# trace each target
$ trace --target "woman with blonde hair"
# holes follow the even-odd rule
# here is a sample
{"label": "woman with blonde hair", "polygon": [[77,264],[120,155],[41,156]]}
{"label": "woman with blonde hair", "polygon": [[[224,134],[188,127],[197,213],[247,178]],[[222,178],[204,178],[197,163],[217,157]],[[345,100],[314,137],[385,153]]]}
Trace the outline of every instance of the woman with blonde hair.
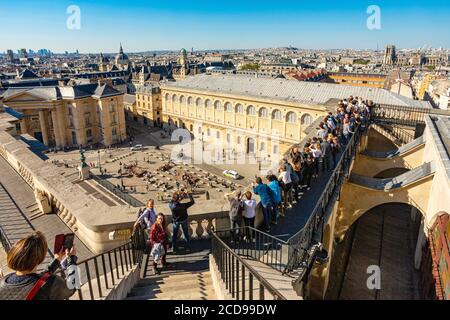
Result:
{"label": "woman with blonde hair", "polygon": [[64,269],[76,264],[77,258],[75,254],[75,248],[67,249],[55,254],[55,258],[48,266],[46,271],[42,273],[37,273],[37,268],[44,260],[48,252],[48,246],[45,237],[41,232],[37,231],[14,244],[7,254],[7,266],[16,272],[11,273],[0,279],[0,300],[64,300],[69,298],[75,293],[75,289],[68,288],[65,279],[60,276],[55,275],[54,272],[60,267]]}

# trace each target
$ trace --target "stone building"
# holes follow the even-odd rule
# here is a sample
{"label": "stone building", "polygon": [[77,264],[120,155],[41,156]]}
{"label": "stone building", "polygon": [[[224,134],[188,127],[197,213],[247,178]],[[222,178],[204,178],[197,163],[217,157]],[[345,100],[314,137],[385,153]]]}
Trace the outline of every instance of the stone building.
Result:
{"label": "stone building", "polygon": [[10,88],[3,93],[3,100],[10,108],[23,114],[20,124],[22,134],[27,133],[48,146],[61,148],[100,143],[106,146],[126,140],[126,131],[123,104],[123,94],[107,84],[94,83],[69,86],[40,87],[24,88]]}
{"label": "stone building", "polygon": [[225,150],[242,148],[242,152],[255,155],[284,153],[292,144],[297,143],[305,137],[305,131],[318,117],[326,114],[329,110],[328,102],[332,99],[344,99],[352,95],[379,103],[410,106],[425,107],[421,102],[408,99],[384,89],[343,85],[286,80],[287,79],[258,78],[239,75],[205,74],[191,77],[175,82],[168,82],[161,85],[162,109],[162,118],[163,126],[168,129],[183,128],[188,129],[195,137],[204,141],[213,141],[222,143]]}

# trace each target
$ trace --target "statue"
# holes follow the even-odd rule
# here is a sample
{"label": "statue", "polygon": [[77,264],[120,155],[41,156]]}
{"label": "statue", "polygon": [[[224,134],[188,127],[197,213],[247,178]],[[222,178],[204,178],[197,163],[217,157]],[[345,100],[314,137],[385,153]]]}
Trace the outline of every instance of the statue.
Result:
{"label": "statue", "polygon": [[90,173],[90,169],[86,162],[85,161],[86,159],[84,153],[85,152],[84,150],[80,148],[80,158],[81,162],[79,166],[78,167],[79,175],[79,179],[81,180],[85,180],[89,178]]}

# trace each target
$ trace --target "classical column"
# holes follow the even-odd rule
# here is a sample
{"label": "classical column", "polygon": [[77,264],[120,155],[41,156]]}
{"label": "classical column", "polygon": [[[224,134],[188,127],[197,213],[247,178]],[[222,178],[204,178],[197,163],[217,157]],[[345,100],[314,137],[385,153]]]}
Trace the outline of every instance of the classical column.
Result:
{"label": "classical column", "polygon": [[20,121],[21,133],[21,134],[25,134],[27,133],[27,129],[26,118],[24,118]]}
{"label": "classical column", "polygon": [[53,129],[55,138],[55,142],[57,147],[62,147],[62,141],[60,129],[60,124],[59,124],[56,112],[56,110],[52,110],[51,113],[52,120],[53,124]]}
{"label": "classical column", "polygon": [[43,142],[47,147],[49,144],[48,137],[48,133],[46,121],[45,114],[44,110],[40,110],[39,113],[39,118],[41,129],[43,141]]}

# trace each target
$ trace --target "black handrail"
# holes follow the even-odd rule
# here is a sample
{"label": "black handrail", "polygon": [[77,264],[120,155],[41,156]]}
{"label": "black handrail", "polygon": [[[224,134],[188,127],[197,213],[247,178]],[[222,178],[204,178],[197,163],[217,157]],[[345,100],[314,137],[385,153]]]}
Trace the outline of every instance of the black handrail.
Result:
{"label": "black handrail", "polygon": [[[103,297],[103,293],[102,288],[110,289],[120,282],[122,277],[136,265],[140,265],[142,261],[145,250],[145,238],[143,229],[137,228],[134,232],[130,241],[115,248],[84,260],[78,263],[80,274],[81,286],[88,285],[89,294],[86,298],[82,292],[82,288],[77,289],[80,300],[95,300]],[[94,280],[98,291],[94,294]],[[116,259],[119,254],[120,260]],[[101,267],[99,267],[99,262]]]}
{"label": "black handrail", "polygon": [[7,252],[11,249],[12,245],[8,238],[7,238],[6,234],[1,225],[0,226],[0,241],[5,251]]}
{"label": "black handrail", "polygon": [[[253,300],[254,292],[254,278],[259,282],[258,292],[259,294],[259,300],[266,300],[265,291],[268,291],[274,300],[286,300],[286,298],[263,277],[256,271],[239,255],[232,249],[214,232],[211,234],[212,238],[212,247],[211,251],[220,274],[221,278],[225,285],[226,290],[230,293],[233,299],[240,300]],[[246,290],[246,281],[248,284],[249,291]]]}
{"label": "black handrail", "polygon": [[232,229],[228,229],[215,231],[216,236],[217,236],[238,254],[247,258],[250,259],[258,260],[275,269],[281,272],[283,272],[286,266],[288,258],[288,242],[257,229],[249,226]]}

